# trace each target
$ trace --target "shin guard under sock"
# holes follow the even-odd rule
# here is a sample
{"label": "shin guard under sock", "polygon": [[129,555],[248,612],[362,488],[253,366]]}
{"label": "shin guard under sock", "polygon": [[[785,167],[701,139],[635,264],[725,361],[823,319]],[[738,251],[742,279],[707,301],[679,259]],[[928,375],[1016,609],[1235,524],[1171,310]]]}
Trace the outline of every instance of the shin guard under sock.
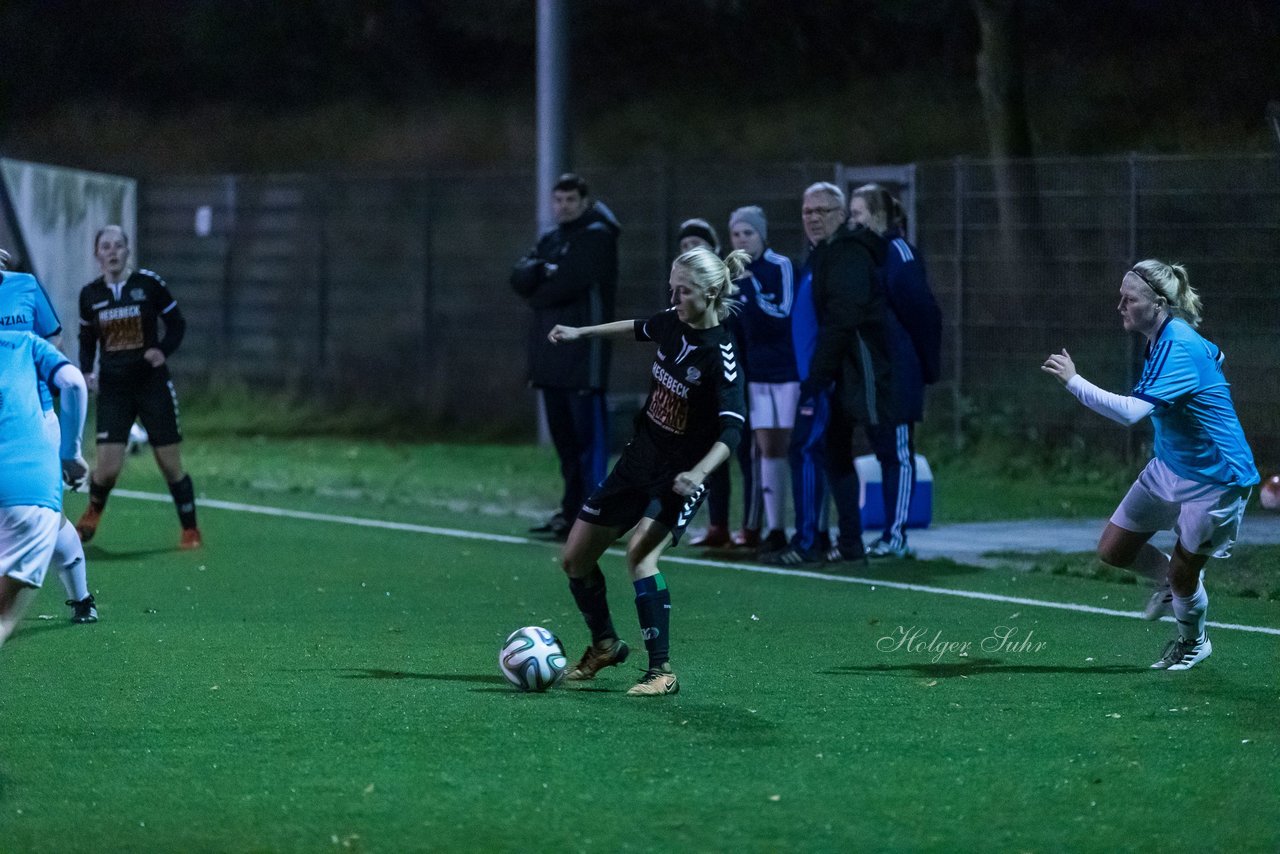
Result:
{"label": "shin guard under sock", "polygon": [[182,479],[169,484],[169,488],[183,529],[197,528],[196,512],[193,483],[189,475],[185,475]]}
{"label": "shin guard under sock", "polygon": [[591,634],[593,644],[598,645],[603,642],[616,639],[617,635],[612,622],[607,602],[605,578],[598,565],[584,578],[569,578],[570,590]]}
{"label": "shin guard under sock", "polygon": [[649,669],[659,668],[669,660],[669,633],[671,598],[662,573],[636,580],[634,584],[636,592],[636,607],[646,649],[649,655]]}
{"label": "shin guard under sock", "polygon": [[90,477],[89,486],[89,502],[101,512],[104,509],[112,489],[112,486],[104,486],[99,484]]}

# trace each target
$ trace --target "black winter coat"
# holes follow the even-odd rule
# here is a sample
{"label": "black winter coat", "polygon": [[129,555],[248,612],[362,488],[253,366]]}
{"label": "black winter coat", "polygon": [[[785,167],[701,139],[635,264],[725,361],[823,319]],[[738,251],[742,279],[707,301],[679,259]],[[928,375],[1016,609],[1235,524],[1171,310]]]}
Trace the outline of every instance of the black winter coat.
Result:
{"label": "black winter coat", "polygon": [[604,323],[613,319],[618,277],[617,239],[621,229],[613,214],[601,202],[595,202],[580,218],[545,232],[533,249],[515,265],[510,278],[512,287],[534,310],[528,338],[528,381],[533,387],[604,391],[608,384],[609,342],[596,338],[552,345],[546,337],[556,324],[578,327]]}
{"label": "black winter coat", "polygon": [[818,326],[818,336],[805,389],[815,389],[836,384],[835,399],[849,416],[863,424],[892,423],[895,414],[891,377],[892,363],[885,322],[886,303],[879,271],[885,257],[887,241],[864,227],[851,228],[845,225],[824,243],[814,249],[810,261],[813,272],[812,291]]}

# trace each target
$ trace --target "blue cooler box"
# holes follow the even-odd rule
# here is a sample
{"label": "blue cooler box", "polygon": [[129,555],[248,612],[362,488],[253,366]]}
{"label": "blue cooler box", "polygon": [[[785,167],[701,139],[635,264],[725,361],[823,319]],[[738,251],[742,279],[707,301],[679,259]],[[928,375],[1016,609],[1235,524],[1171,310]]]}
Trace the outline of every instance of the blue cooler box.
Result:
{"label": "blue cooler box", "polygon": [[[885,524],[885,511],[881,486],[882,478],[879,463],[872,454],[855,458],[855,465],[860,484],[860,504],[862,523],[865,530],[882,529]],[[915,459],[917,474],[916,485],[908,512],[907,528],[927,528],[931,522],[933,489],[933,480],[931,470],[927,461],[922,455],[916,454]]]}

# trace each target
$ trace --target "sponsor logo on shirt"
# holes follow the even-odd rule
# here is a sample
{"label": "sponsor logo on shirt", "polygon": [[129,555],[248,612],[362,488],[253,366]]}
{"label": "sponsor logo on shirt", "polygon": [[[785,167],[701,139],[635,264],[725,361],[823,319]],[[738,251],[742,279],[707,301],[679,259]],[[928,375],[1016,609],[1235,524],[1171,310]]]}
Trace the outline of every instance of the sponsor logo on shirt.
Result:
{"label": "sponsor logo on shirt", "polygon": [[115,320],[132,317],[140,316],[141,310],[139,306],[133,305],[119,307],[104,310],[99,313],[99,321],[104,323]]}
{"label": "sponsor logo on shirt", "polygon": [[652,367],[652,374],[655,380],[663,387],[683,399],[687,399],[689,392],[688,386],[678,380],[670,374],[655,362]]}

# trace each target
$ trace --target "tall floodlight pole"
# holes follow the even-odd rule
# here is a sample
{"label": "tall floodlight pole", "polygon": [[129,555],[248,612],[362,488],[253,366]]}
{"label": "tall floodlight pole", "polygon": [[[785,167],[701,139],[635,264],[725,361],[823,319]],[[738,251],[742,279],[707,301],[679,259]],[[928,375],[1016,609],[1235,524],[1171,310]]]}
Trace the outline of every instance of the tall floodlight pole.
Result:
{"label": "tall floodlight pole", "polygon": [[[567,99],[568,76],[567,72],[568,26],[565,0],[537,0],[537,72],[536,95],[537,151],[537,179],[535,213],[539,235],[555,225],[551,204],[552,187],[567,165],[568,134],[564,106]],[[541,445],[550,445],[550,432],[539,390],[538,415],[538,438]]]}
{"label": "tall floodlight pole", "polygon": [[568,81],[567,66],[568,43],[566,5],[565,0],[538,0],[537,9],[537,193],[536,214],[540,232],[554,226],[550,202],[553,184],[567,166],[567,143],[568,135],[565,112]]}

